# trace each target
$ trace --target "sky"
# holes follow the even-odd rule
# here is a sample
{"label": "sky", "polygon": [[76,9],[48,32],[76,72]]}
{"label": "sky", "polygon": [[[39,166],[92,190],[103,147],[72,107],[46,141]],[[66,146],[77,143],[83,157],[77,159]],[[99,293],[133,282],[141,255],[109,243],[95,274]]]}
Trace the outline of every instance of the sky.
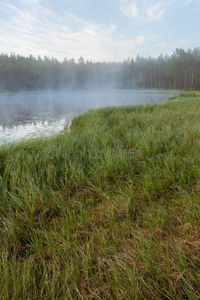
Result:
{"label": "sky", "polygon": [[134,58],[138,55],[147,57],[150,56],[156,57],[163,53],[163,55],[171,55],[176,48],[181,48],[186,49],[200,46],[200,0],[0,0],[0,53],[10,54],[13,53],[27,56],[32,55],[35,57],[42,56],[55,57],[60,60],[73,58],[78,59],[81,55],[85,60],[100,61],[122,61],[128,58]]}

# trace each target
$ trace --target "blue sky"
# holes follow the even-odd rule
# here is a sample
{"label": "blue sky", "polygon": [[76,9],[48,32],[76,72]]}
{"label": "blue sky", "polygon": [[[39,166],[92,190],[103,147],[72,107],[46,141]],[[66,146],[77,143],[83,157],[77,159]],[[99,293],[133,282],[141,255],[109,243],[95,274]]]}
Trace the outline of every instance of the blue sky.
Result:
{"label": "blue sky", "polygon": [[200,0],[89,0],[0,0],[1,15],[0,20],[0,53],[13,53],[27,56],[31,54],[36,57],[46,55],[50,57],[54,56],[61,60],[66,57],[78,59],[82,55],[86,60],[101,61],[121,61],[129,57],[135,58],[137,54],[145,56],[158,56],[161,52],[164,54],[172,54],[175,48],[182,48],[186,49],[200,46]]}

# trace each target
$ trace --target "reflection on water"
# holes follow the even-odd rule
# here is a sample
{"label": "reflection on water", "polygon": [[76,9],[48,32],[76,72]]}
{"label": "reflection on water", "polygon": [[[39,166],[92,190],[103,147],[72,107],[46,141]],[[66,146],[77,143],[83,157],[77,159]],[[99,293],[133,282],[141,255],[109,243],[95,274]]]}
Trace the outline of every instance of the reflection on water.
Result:
{"label": "reflection on water", "polygon": [[33,137],[38,137],[42,135],[48,136],[61,130],[65,127],[66,119],[61,119],[60,121],[54,122],[51,123],[47,121],[43,122],[31,123],[15,126],[10,127],[6,127],[0,126],[0,144],[7,142],[13,142],[24,138]]}
{"label": "reflection on water", "polygon": [[142,104],[154,102],[162,102],[172,95],[168,93],[138,92],[138,91],[78,91],[71,92],[67,91],[60,91],[58,92],[14,93],[0,94],[0,144],[7,142],[13,142],[24,138],[37,137],[43,135],[47,136],[57,132],[63,129],[66,123],[70,121],[73,117],[90,109],[95,109],[100,107],[113,106],[136,104]]}

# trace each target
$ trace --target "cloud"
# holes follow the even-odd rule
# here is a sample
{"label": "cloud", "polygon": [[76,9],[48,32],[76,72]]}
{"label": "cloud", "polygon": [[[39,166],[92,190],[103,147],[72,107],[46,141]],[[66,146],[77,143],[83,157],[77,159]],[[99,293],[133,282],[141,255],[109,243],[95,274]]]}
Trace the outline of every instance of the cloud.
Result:
{"label": "cloud", "polygon": [[[72,58],[70,57],[78,58],[82,56],[86,59],[98,61],[104,60],[109,61],[123,60],[127,57],[131,57],[136,56],[139,50],[138,47],[145,42],[145,37],[139,34],[129,38],[116,32],[117,28],[115,24],[111,24],[106,27],[88,22],[65,10],[59,13],[43,5],[37,0],[28,0],[24,1],[20,0],[21,7],[4,3],[3,8],[6,14],[6,20],[0,21],[0,36],[1,52],[8,53],[15,52],[16,54],[27,55],[32,54],[35,56],[41,55],[54,56],[61,60],[65,57]],[[35,5],[31,5],[34,1]]]}
{"label": "cloud", "polygon": [[134,19],[134,18],[141,21],[145,21],[147,22],[160,20],[165,14],[169,5],[173,0],[171,1],[166,2],[162,1],[157,1],[137,0],[121,0],[120,3],[120,9],[124,15],[125,14],[128,17]]}
{"label": "cloud", "polygon": [[137,37],[135,41],[135,43],[139,45],[143,44],[143,43],[145,39],[143,35],[141,35]]}
{"label": "cloud", "polygon": [[128,2],[123,0],[122,2],[121,0],[121,4],[120,6],[121,10],[126,16],[131,17],[138,17],[138,8],[136,2],[137,1],[132,1],[132,3],[128,3]]}
{"label": "cloud", "polygon": [[161,19],[164,14],[165,10],[162,6],[162,3],[157,3],[155,4],[154,4],[150,6],[148,6],[147,11],[148,12],[146,12],[149,19],[150,20],[157,20]]}

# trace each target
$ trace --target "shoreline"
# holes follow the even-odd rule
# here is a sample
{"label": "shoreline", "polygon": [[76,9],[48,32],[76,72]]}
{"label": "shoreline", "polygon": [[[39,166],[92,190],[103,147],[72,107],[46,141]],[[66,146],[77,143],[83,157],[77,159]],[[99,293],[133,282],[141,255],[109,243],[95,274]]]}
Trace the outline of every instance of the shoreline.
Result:
{"label": "shoreline", "polygon": [[[145,91],[144,90],[136,91],[113,90],[107,91],[101,90],[97,97],[97,91],[82,92],[80,91],[74,93],[68,92],[68,94],[63,91],[54,93],[48,92],[40,94],[30,93],[26,94],[8,94],[4,97],[11,97],[5,100],[7,104],[12,99],[11,106],[1,105],[2,110],[10,110],[12,105],[12,116],[7,116],[10,120],[15,117],[14,113],[16,108],[16,117],[19,114],[20,119],[24,109],[24,119],[28,114],[27,121],[23,124],[23,119],[17,123],[6,127],[6,119],[3,118],[5,125],[5,130],[0,127],[0,133],[5,141],[7,143],[14,141],[21,140],[24,138],[37,138],[37,136],[48,136],[54,134],[56,134],[65,127],[64,123],[61,129],[60,123],[65,118],[67,123],[73,117],[91,109],[98,109],[98,107],[120,106],[126,105],[135,105],[146,104],[148,96],[152,99],[150,103],[157,102],[159,98],[166,97],[166,101],[169,96],[174,96],[178,95],[178,92],[172,92],[158,91],[156,92],[151,90]],[[69,113],[66,112],[61,115],[54,118],[54,114],[56,114],[52,109],[57,103],[58,109],[60,104],[61,107],[69,106]],[[45,104],[51,115],[50,120],[48,115],[42,117],[42,111],[45,111]],[[75,103],[70,113],[70,107],[68,103],[70,98],[74,99]],[[37,114],[31,116],[31,109],[27,108],[31,105],[33,111],[37,109],[38,110]],[[82,94],[84,98],[83,103],[80,103]],[[8,130],[8,137],[7,139],[4,132]],[[46,121],[49,125],[49,128],[44,124]],[[31,102],[27,99],[30,94]],[[55,129],[51,128],[55,122]],[[100,100],[101,96],[103,97],[102,104]],[[60,102],[55,100],[60,97]],[[109,99],[115,99],[116,96],[116,102]],[[21,107],[17,115],[18,107]],[[141,99],[142,95],[145,96],[143,100]],[[83,106],[80,110],[78,109],[81,105]],[[124,105],[121,98],[124,98]],[[31,104],[35,101],[35,105]],[[84,109],[84,101],[86,102]],[[41,113],[40,112],[40,107],[42,108]],[[42,123],[44,128],[42,130]],[[23,96],[21,100],[20,96]],[[30,120],[28,119],[30,114]],[[17,97],[15,101],[15,96]]]}
{"label": "shoreline", "polygon": [[200,143],[200,93],[195,98],[187,95],[158,104],[102,108],[97,110],[91,110],[74,118],[69,132],[66,130],[52,137],[20,142],[0,148],[0,220],[0,275],[1,279],[0,298],[14,298],[18,294],[22,298],[64,299],[87,299],[96,297],[98,299],[122,298],[135,299],[162,299],[166,296],[170,299],[198,299],[199,293],[200,271],[199,267],[200,205],[199,199],[200,191],[199,179],[200,169],[199,151]]}

